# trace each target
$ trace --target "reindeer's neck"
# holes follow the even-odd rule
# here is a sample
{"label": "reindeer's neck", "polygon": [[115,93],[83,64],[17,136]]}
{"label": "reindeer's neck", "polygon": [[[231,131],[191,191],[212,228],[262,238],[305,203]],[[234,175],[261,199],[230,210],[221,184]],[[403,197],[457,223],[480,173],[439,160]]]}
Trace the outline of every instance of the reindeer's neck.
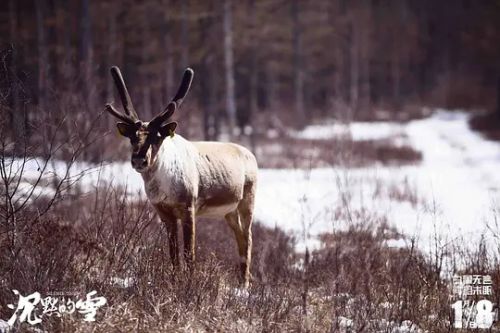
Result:
{"label": "reindeer's neck", "polygon": [[189,179],[188,175],[192,166],[192,148],[190,143],[179,135],[176,134],[173,138],[166,138],[160,147],[155,161],[149,170],[141,175],[145,183],[145,189],[151,201],[162,201],[162,197],[172,197],[176,191],[176,187],[180,184],[185,184]]}
{"label": "reindeer's neck", "polygon": [[154,178],[155,178],[160,174],[164,176],[166,172],[171,173],[175,171],[178,167],[177,162],[185,149],[183,146],[185,140],[178,135],[176,135],[172,138],[168,137],[164,141],[160,147],[155,160],[149,169],[145,172],[141,174],[144,180],[145,181],[149,181]]}

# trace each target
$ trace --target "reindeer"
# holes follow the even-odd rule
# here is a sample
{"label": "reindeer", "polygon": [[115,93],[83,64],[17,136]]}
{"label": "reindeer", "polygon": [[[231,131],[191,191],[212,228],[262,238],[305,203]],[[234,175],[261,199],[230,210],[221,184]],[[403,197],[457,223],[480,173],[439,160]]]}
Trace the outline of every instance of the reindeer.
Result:
{"label": "reindeer", "polygon": [[131,163],[134,169],[142,175],[147,196],[167,229],[170,256],[174,268],[179,267],[178,220],[181,223],[184,242],[184,260],[190,267],[195,260],[195,217],[219,218],[223,216],[234,233],[237,243],[240,260],[240,281],[245,287],[249,286],[252,243],[252,234],[251,230],[256,189],[258,168],[255,156],[248,149],[233,143],[207,142],[190,142],[175,132],[178,123],[169,119],[181,104],[190,88],[194,73],[192,69],[187,68],[184,73],[181,84],[175,96],[165,109],[148,122],[141,121],[134,108],[119,68],[115,66],[110,70],[123,106],[124,113],[120,113],[110,104],[105,105],[105,110],[121,121],[117,123],[118,132],[123,136],[129,138],[132,149]]}

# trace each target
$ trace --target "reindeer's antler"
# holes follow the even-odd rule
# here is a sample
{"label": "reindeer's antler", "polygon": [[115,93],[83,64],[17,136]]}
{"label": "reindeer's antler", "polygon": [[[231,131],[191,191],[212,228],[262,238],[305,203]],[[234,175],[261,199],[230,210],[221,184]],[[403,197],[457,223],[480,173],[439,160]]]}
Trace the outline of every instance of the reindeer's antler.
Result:
{"label": "reindeer's antler", "polygon": [[115,117],[125,122],[131,124],[133,124],[137,121],[134,119],[133,118],[121,113],[117,110],[110,104],[106,104],[105,109],[108,112]]}
{"label": "reindeer's antler", "polygon": [[181,104],[186,95],[189,90],[194,76],[194,72],[191,68],[187,68],[184,72],[181,84],[174,98],[160,114],[156,116],[151,120],[150,124],[157,126],[161,125],[165,121],[172,116],[175,111]]}
{"label": "reindeer's antler", "polygon": [[119,94],[125,113],[124,115],[118,111],[110,104],[106,104],[105,110],[114,116],[123,121],[127,123],[133,124],[140,121],[134,108],[123,78],[119,68],[117,66],[113,66],[110,70],[112,76]]}
{"label": "reindeer's antler", "polygon": [[194,76],[194,72],[191,68],[187,68],[184,72],[181,84],[173,100],[176,104],[179,107],[186,95],[189,90]]}

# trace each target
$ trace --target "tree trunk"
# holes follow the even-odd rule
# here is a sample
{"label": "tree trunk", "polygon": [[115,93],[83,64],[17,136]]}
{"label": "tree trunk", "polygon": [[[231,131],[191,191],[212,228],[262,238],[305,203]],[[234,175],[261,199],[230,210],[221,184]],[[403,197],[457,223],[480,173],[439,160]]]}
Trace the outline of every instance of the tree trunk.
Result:
{"label": "tree trunk", "polygon": [[92,110],[93,80],[93,48],[91,26],[91,22],[90,5],[89,0],[82,0],[81,15],[81,61],[83,69],[83,80],[82,84],[83,88],[83,96],[88,108]]}
{"label": "tree trunk", "polygon": [[25,116],[24,109],[20,108],[19,93],[19,85],[17,75],[17,52],[15,43],[18,37],[18,12],[16,4],[16,0],[9,0],[9,6],[10,38],[13,46],[12,49],[12,57],[9,76],[11,76],[10,83],[12,88],[10,97],[11,121],[15,142],[15,146],[14,148],[16,153],[22,153],[24,146],[24,140],[26,139],[25,124]]}
{"label": "tree trunk", "polygon": [[201,100],[203,115],[203,122],[204,140],[209,141],[216,140],[217,128],[216,120],[218,120],[216,116],[217,112],[217,101],[216,90],[217,84],[216,79],[217,77],[213,62],[214,58],[211,54],[208,54],[203,61],[203,66],[201,70],[200,77],[202,74],[205,79],[200,81],[201,87]]}
{"label": "tree trunk", "polygon": [[345,82],[344,72],[345,52],[345,47],[343,30],[342,24],[338,18],[342,15],[342,11],[340,0],[331,1],[331,7],[329,11],[329,20],[332,26],[333,30],[334,65],[334,69],[332,81],[331,96],[330,105],[334,115],[335,115],[344,104],[345,100],[343,92],[343,82]]}
{"label": "tree trunk", "polygon": [[256,17],[255,0],[250,0],[249,8],[250,26],[250,38],[251,42],[250,51],[250,85],[249,83],[250,91],[250,96],[248,113],[247,122],[251,129],[250,136],[250,144],[253,151],[255,151],[256,147],[256,141],[255,143],[256,135],[253,120],[257,112],[258,106],[258,75],[257,52],[257,28]]}
{"label": "tree trunk", "polygon": [[[109,70],[112,66],[117,64],[116,58],[117,42],[117,12],[113,1],[108,4],[107,26],[108,32],[107,60],[107,67],[105,72],[106,82],[106,98],[108,102],[114,101],[114,84],[111,75],[109,75]],[[112,118],[108,117],[110,119]]]}
{"label": "tree trunk", "polygon": [[209,135],[211,140],[219,140],[220,136],[221,128],[221,121],[223,114],[220,101],[218,95],[217,87],[220,86],[220,81],[218,81],[219,73],[217,68],[214,63],[209,69],[209,77],[208,81],[209,87],[209,103],[210,107],[207,111],[211,113],[208,118],[211,131]]}
{"label": "tree trunk", "polygon": [[184,69],[190,66],[189,53],[189,0],[181,0],[181,64]]}
{"label": "tree trunk", "polygon": [[165,75],[165,88],[163,93],[165,97],[164,100],[164,104],[167,105],[175,92],[174,81],[174,59],[172,49],[173,49],[173,45],[170,28],[167,25],[165,28],[165,52],[166,50],[165,57],[165,71],[164,69]]}
{"label": "tree trunk", "polygon": [[256,113],[258,105],[258,78],[257,55],[257,36],[256,32],[257,28],[256,23],[255,4],[255,0],[250,0],[249,8],[250,26],[250,38],[251,42],[250,51],[250,77],[249,75],[250,83],[250,90],[249,113],[248,117],[250,124],[251,122],[252,116]]}
{"label": "tree trunk", "polygon": [[[143,37],[141,40],[142,47],[141,48],[141,63],[147,66],[142,66],[143,70],[140,74],[142,79],[142,117],[148,118],[152,118],[155,113],[151,107],[151,94],[152,76],[148,65],[149,63],[149,57],[150,53],[149,50],[150,44],[149,46],[150,39]],[[144,3],[142,10],[142,18],[141,23],[142,36],[149,36],[149,22],[148,18],[149,12],[149,7]]]}
{"label": "tree trunk", "polygon": [[61,87],[62,92],[65,94],[64,101],[70,104],[74,98],[75,85],[74,84],[74,70],[72,60],[74,51],[71,44],[71,32],[68,28],[70,25],[70,4],[65,0],[59,0],[57,3],[59,8],[58,13],[58,39],[61,46],[59,49],[61,50],[58,56],[58,65],[60,69],[58,87]]}
{"label": "tree trunk", "polygon": [[299,2],[301,0],[292,0],[291,3],[292,33],[292,42],[293,64],[294,97],[294,106],[296,118],[299,124],[303,125],[305,120],[304,91],[304,70],[302,48],[302,28],[300,22],[299,11],[300,13]]}
{"label": "tree trunk", "polygon": [[365,116],[371,117],[370,113],[371,109],[371,68],[370,64],[371,60],[371,56],[370,52],[371,48],[371,29],[368,27],[373,27],[371,3],[368,1],[362,10],[362,14],[361,16],[364,23],[365,23],[360,30],[360,45],[361,49],[360,56],[361,82],[361,95],[362,101],[361,110]]}
{"label": "tree trunk", "polygon": [[266,64],[266,69],[264,73],[266,90],[265,91],[266,101],[265,106],[267,110],[276,111],[277,107],[278,98],[278,94],[276,86],[277,86],[277,77],[276,79],[277,74],[275,72],[272,60],[268,60]]}
{"label": "tree trunk", "polygon": [[392,94],[393,104],[396,110],[396,112],[399,112],[400,104],[400,57],[399,52],[400,51],[395,48],[393,51],[392,62],[391,61],[392,87]]}
{"label": "tree trunk", "polygon": [[49,63],[48,46],[46,37],[45,18],[46,5],[44,0],[36,1],[37,34],[38,58],[38,103],[39,109],[41,109],[43,113],[50,113],[50,111],[47,107],[48,73],[49,73]]}
{"label": "tree trunk", "polygon": [[228,120],[229,133],[231,136],[236,127],[236,110],[235,91],[234,68],[233,50],[232,21],[232,0],[224,0],[223,11],[223,23],[224,45],[225,74],[226,88],[226,109]]}
{"label": "tree trunk", "polygon": [[[203,131],[204,139],[208,141],[215,140],[217,139],[216,121],[218,120],[216,116],[218,110],[217,89],[218,84],[217,81],[217,70],[215,62],[216,56],[211,50],[206,50],[203,57],[202,62],[203,66],[201,66],[199,76],[206,79],[200,80],[200,102],[203,114]],[[212,16],[208,16],[200,21],[200,26],[199,26],[201,33],[199,36],[200,40],[200,44],[214,36],[214,20]]]}
{"label": "tree trunk", "polygon": [[350,61],[350,105],[351,113],[349,116],[350,119],[358,113],[359,105],[359,57],[359,40],[357,23],[351,20],[351,38]]}
{"label": "tree trunk", "polygon": [[500,74],[497,79],[497,110],[497,114],[500,118]]}

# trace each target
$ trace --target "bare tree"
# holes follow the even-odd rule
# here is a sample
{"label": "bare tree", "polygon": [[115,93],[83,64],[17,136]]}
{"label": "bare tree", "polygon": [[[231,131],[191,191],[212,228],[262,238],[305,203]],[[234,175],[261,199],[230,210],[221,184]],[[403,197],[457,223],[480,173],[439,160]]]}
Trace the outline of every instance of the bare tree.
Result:
{"label": "bare tree", "polygon": [[170,97],[167,93],[174,90],[174,72],[175,68],[174,63],[174,49],[168,46],[173,45],[173,39],[172,37],[173,31],[172,25],[169,21],[169,17],[168,12],[170,8],[165,4],[164,18],[162,26],[162,32],[164,37],[163,41],[164,47],[163,46],[164,54],[164,88],[162,92],[163,99],[163,103],[167,103],[167,102]]}
{"label": "bare tree", "polygon": [[360,75],[360,33],[360,28],[356,18],[357,16],[357,2],[351,11],[350,16],[350,34],[351,38],[350,59],[350,105],[351,113],[350,118],[358,113],[359,105],[359,97],[360,93],[359,89]]}
{"label": "bare tree", "polygon": [[[17,76],[17,60],[18,62],[17,46],[15,43],[18,37],[18,12],[16,4],[16,0],[9,0],[9,10],[10,36],[12,44],[11,51],[11,58],[10,73],[6,73],[10,76],[11,91],[10,98],[10,103],[12,128],[14,132],[14,136],[18,139],[20,139],[15,142],[19,142],[21,138],[25,138],[25,118],[24,111],[19,104],[19,86]],[[18,153],[20,150],[17,144],[15,148]]]}
{"label": "bare tree", "polygon": [[497,78],[497,82],[496,91],[497,95],[496,108],[497,115],[500,116],[500,74]]}
{"label": "bare tree", "polygon": [[[201,71],[200,76],[207,78],[200,81],[200,100],[203,111],[203,125],[204,139],[208,141],[216,140],[218,138],[219,120],[218,104],[217,91],[218,82],[216,56],[211,48],[204,48],[203,51]],[[201,32],[199,36],[201,44],[205,40],[213,39],[217,34],[215,22],[213,18],[214,8],[210,6],[208,13],[199,23]]]}
{"label": "bare tree", "polygon": [[371,49],[371,27],[373,26],[372,21],[372,12],[371,3],[369,0],[361,9],[361,13],[360,17],[363,22],[363,24],[359,32],[360,33],[359,40],[361,40],[359,53],[360,71],[360,77],[361,81],[360,83],[361,111],[365,116],[370,111],[371,107],[371,68],[370,63],[372,58],[370,53]]}
{"label": "bare tree", "polygon": [[223,24],[224,46],[225,73],[226,85],[226,109],[228,120],[229,130],[234,131],[236,124],[236,111],[234,70],[233,47],[233,33],[232,10],[232,0],[225,0],[223,6]]}
{"label": "bare tree", "polygon": [[305,119],[304,94],[304,75],[303,52],[303,43],[302,39],[303,29],[301,25],[299,13],[300,13],[300,0],[292,0],[290,4],[290,12],[292,20],[292,42],[293,64],[294,97],[295,116],[300,124],[303,124]]}
{"label": "bare tree", "polygon": [[49,60],[48,45],[46,35],[45,19],[46,13],[46,6],[45,1],[36,1],[37,32],[38,60],[38,79],[39,101],[39,108],[44,112],[51,112],[47,107],[47,91],[49,83],[48,77],[49,75],[49,68],[50,64]]}
{"label": "bare tree", "polygon": [[190,67],[189,60],[190,55],[189,52],[189,14],[190,16],[189,0],[181,0],[181,40],[183,41],[181,45],[181,64],[183,68]]}
{"label": "bare tree", "polygon": [[257,109],[258,99],[258,77],[257,54],[258,49],[257,44],[258,43],[257,32],[258,26],[257,28],[256,7],[256,0],[249,0],[249,19],[250,41],[250,70],[249,77],[250,85],[249,83],[250,90],[249,117],[250,122],[252,117],[256,113]]}
{"label": "bare tree", "polygon": [[247,119],[252,131],[251,130],[250,137],[250,143],[253,150],[255,150],[256,143],[255,140],[255,132],[254,127],[253,120],[256,114],[258,106],[258,74],[257,53],[258,49],[257,45],[258,41],[257,34],[256,1],[255,0],[250,0],[249,5],[249,19],[250,41],[250,64],[249,85],[250,89],[249,104],[249,109]]}
{"label": "bare tree", "polygon": [[342,106],[344,106],[346,101],[344,91],[344,87],[346,79],[344,74],[345,70],[345,64],[347,63],[346,56],[346,44],[345,19],[341,19],[345,16],[345,6],[342,5],[342,0],[335,0],[330,3],[329,16],[329,21],[333,31],[332,36],[332,41],[334,53],[333,62],[334,70],[331,84],[332,88],[331,99],[331,105],[333,108],[333,112],[337,113]]}
{"label": "bare tree", "polygon": [[81,20],[80,24],[81,32],[81,60],[83,68],[83,73],[82,82],[84,89],[84,95],[87,105],[92,106],[88,103],[92,103],[93,67],[93,49],[92,32],[91,30],[92,26],[90,8],[90,0],[82,0],[81,5]]}
{"label": "bare tree", "polygon": [[[109,40],[107,50],[107,59],[108,68],[115,64],[117,56],[117,45],[118,41],[117,30],[117,9],[114,2],[110,1],[107,5],[108,16],[107,23],[108,27],[108,31],[107,36]],[[106,81],[106,96],[108,101],[113,100],[114,92],[113,83],[112,79],[108,77]]]}
{"label": "bare tree", "polygon": [[72,19],[71,5],[68,1],[62,0],[57,0],[55,5],[56,9],[56,41],[57,45],[55,55],[56,53],[57,66],[53,66],[57,71],[57,77],[52,77],[52,87],[53,90],[57,91],[57,98],[65,105],[74,105],[76,97],[75,95],[76,87],[78,86],[74,79],[75,77],[75,68],[74,59],[75,51],[72,44],[72,30],[67,28],[71,25]]}
{"label": "bare tree", "polygon": [[[148,66],[142,66],[142,86],[141,84],[142,92],[142,109],[145,115],[150,116],[154,114],[151,107],[151,90],[152,80],[151,73]],[[142,11],[141,13],[143,17],[140,21],[141,23],[141,31],[143,36],[147,36],[149,33],[149,23],[148,16],[150,16],[151,7],[145,2],[142,7]],[[149,48],[150,44],[148,38],[142,38],[141,41],[142,46],[141,49],[141,64],[148,64],[150,61],[150,55],[151,51]]]}

